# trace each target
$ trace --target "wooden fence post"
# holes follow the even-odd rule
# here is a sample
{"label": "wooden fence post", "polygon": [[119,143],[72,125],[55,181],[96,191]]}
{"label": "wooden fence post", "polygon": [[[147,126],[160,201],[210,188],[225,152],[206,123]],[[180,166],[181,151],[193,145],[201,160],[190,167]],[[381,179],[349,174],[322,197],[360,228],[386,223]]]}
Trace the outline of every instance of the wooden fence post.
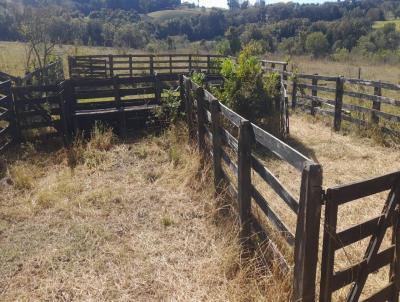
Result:
{"label": "wooden fence post", "polygon": [[189,58],[189,73],[193,72],[192,71],[192,56],[190,53]]}
{"label": "wooden fence post", "polygon": [[293,83],[292,90],[292,109],[295,109],[297,105],[297,77],[294,77],[292,83]]}
{"label": "wooden fence post", "polygon": [[221,193],[221,183],[223,180],[223,174],[221,162],[222,156],[222,144],[220,132],[221,131],[220,126],[220,109],[219,100],[212,100],[210,105],[211,117],[211,124],[213,137],[212,140],[213,159],[214,173],[214,184],[217,194]]}
{"label": "wooden fence post", "polygon": [[68,68],[69,78],[73,78],[73,72],[72,74],[73,68],[73,58],[70,56],[68,56]]}
{"label": "wooden fence post", "polygon": [[150,55],[150,74],[153,75],[154,75],[154,56],[152,55]]}
{"label": "wooden fence post", "polygon": [[12,89],[12,84],[10,80],[9,80],[7,84],[7,87],[5,87],[5,93],[8,97],[7,109],[9,112],[9,121],[11,129],[12,139],[15,142],[19,142],[21,139],[21,132],[19,126],[18,118],[16,112],[17,108],[16,108],[13,96]]}
{"label": "wooden fence post", "polygon": [[207,55],[207,74],[210,74],[211,65],[210,67],[211,63],[210,55]]}
{"label": "wooden fence post", "polygon": [[154,76],[155,97],[156,101],[157,104],[161,104],[161,98],[162,94],[161,89],[161,83],[158,75],[157,72]]}
{"label": "wooden fence post", "polygon": [[132,55],[129,55],[129,71],[130,77],[133,77],[133,64]]}
{"label": "wooden fence post", "polygon": [[114,76],[114,72],[113,59],[113,55],[109,55],[109,67],[110,77],[113,78]]}
{"label": "wooden fence post", "polygon": [[334,126],[334,130],[339,132],[341,128],[342,116],[343,97],[344,93],[344,78],[345,77],[341,76],[337,78],[336,83],[336,88],[335,105]]}
{"label": "wooden fence post", "polygon": [[287,80],[288,82],[288,77],[286,71],[287,73],[287,64],[284,64],[283,67],[283,72],[282,72],[284,84],[285,85],[285,89],[287,89],[288,86],[286,85],[288,85]]}
{"label": "wooden fence post", "polygon": [[393,220],[392,243],[395,247],[395,253],[394,258],[390,267],[390,281],[396,283],[393,289],[392,298],[390,301],[395,302],[399,302],[400,280],[400,199],[397,205],[396,212],[393,216],[394,222]]}
{"label": "wooden fence post", "polygon": [[[313,100],[312,99],[311,114],[311,115],[315,116],[315,107],[317,107],[317,101]],[[315,77],[313,77],[312,82],[312,86],[316,86],[318,85],[318,79]],[[312,90],[312,96],[316,97],[318,94],[318,90],[313,87]],[[318,74],[314,74],[314,76],[318,76]]]}
{"label": "wooden fence post", "polygon": [[193,141],[194,136],[193,115],[193,109],[192,88],[192,83],[190,79],[186,78],[184,82],[185,88],[185,108],[187,121],[189,134],[189,141]]}
{"label": "wooden fence post", "polygon": [[311,302],[315,302],[316,296],[316,276],[318,259],[319,239],[319,232],[321,215],[322,193],[322,167],[317,164],[307,164],[303,170],[302,175],[299,210],[298,214],[295,240],[294,257],[293,301]]}
{"label": "wooden fence post", "polygon": [[179,111],[181,112],[185,112],[186,106],[185,88],[184,85],[184,77],[182,73],[179,77],[179,89],[180,97],[181,103],[180,101]]}
{"label": "wooden fence post", "polygon": [[[374,95],[377,96],[382,96],[382,90],[381,85],[374,87]],[[379,111],[381,110],[381,102],[379,101],[373,101],[372,108],[373,109]],[[374,124],[379,124],[379,116],[377,116],[375,112],[372,112],[371,115],[371,119]]]}
{"label": "wooden fence post", "polygon": [[239,206],[240,228],[240,242],[243,244],[247,244],[251,234],[251,196],[252,192],[251,173],[251,164],[252,162],[251,151],[253,139],[251,123],[248,121],[241,121],[239,128],[238,153],[238,200]]}
{"label": "wooden fence post", "polygon": [[62,93],[60,96],[60,110],[61,108],[60,118],[62,126],[63,132],[63,137],[64,145],[67,147],[71,145],[72,141],[71,133],[69,125],[70,117],[69,111],[68,109],[69,89],[70,82],[71,81],[68,80],[61,82],[59,86]]}
{"label": "wooden fence post", "polygon": [[126,118],[126,114],[121,99],[120,92],[120,88],[118,76],[114,77],[114,94],[116,105],[116,107],[118,111],[118,115],[120,127],[120,135],[124,138],[126,138],[127,134]]}
{"label": "wooden fence post", "polygon": [[206,135],[205,128],[205,113],[204,94],[204,90],[201,86],[195,92],[197,104],[197,121],[198,121],[197,125],[198,129],[197,128],[198,136],[198,142],[197,140],[199,151],[204,155],[206,155],[206,150],[205,133]]}

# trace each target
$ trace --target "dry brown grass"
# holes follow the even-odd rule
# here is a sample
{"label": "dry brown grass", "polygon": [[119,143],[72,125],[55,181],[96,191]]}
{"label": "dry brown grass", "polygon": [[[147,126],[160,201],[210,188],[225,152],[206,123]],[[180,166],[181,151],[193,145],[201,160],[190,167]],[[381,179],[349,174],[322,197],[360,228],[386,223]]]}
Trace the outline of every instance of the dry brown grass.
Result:
{"label": "dry brown grass", "polygon": [[267,267],[260,264],[268,262],[260,248],[253,258],[244,260],[237,242],[236,218],[233,213],[221,214],[214,199],[208,169],[200,169],[199,155],[186,144],[186,132],[175,128],[162,135],[119,144],[108,130],[95,132],[89,143],[78,140],[70,151],[64,149],[48,150],[49,141],[30,144],[8,155],[5,174],[0,184],[0,301],[60,300],[65,301],[92,300],[97,301],[265,301],[265,297],[274,297],[274,301],[287,301],[290,292],[288,276],[280,276],[269,262]]}
{"label": "dry brown grass", "polygon": [[[375,140],[366,138],[353,133],[336,133],[331,130],[332,120],[326,121],[322,119],[316,119],[304,114],[293,114],[290,119],[291,127],[291,136],[288,142],[294,147],[323,166],[324,175],[323,186],[327,188],[389,173],[400,169],[400,153],[398,147],[387,147],[377,144]],[[338,223],[338,231],[342,230],[377,216],[381,213],[388,191],[341,206],[339,210]],[[295,196],[299,198],[300,180],[300,173],[285,163],[273,157],[265,157],[265,164]],[[295,233],[296,217],[273,191],[269,188],[254,174],[253,178],[256,185],[270,203],[275,211],[282,217],[293,233]],[[369,240],[364,240],[338,251],[336,255],[336,271],[347,267],[361,261]],[[364,298],[388,284],[388,267],[370,275],[364,293]],[[335,301],[344,301],[347,290],[340,290],[335,295]],[[388,247],[390,243],[391,230],[389,230],[383,246]],[[289,259],[292,255],[290,249],[280,243],[285,253]],[[320,244],[322,250],[322,230]]]}
{"label": "dry brown grass", "polygon": [[[378,63],[375,64],[365,59],[357,61],[341,62],[336,62],[329,58],[323,59],[317,59],[310,56],[294,56],[290,59],[289,70],[293,69],[303,73],[312,74],[317,73],[321,75],[328,75],[337,76],[341,75],[352,78],[358,78],[359,69],[361,66],[361,78],[364,79],[375,80],[379,81],[379,80],[398,84],[400,79],[400,70],[398,65]],[[286,56],[279,54],[275,54],[267,57],[274,60],[284,60]]]}

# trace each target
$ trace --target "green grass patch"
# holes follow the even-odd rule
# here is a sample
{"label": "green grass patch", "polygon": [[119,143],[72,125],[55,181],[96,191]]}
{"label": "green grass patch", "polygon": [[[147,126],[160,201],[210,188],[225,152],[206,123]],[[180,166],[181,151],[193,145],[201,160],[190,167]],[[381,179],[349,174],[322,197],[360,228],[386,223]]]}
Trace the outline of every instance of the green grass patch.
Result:
{"label": "green grass patch", "polygon": [[396,30],[400,32],[400,19],[393,19],[395,20],[383,21],[376,21],[373,26],[374,29],[379,29],[383,28],[386,24],[391,23],[395,23],[396,25]]}
{"label": "green grass patch", "polygon": [[157,21],[161,22],[176,18],[182,18],[189,17],[201,14],[202,13],[200,10],[192,9],[185,9],[183,10],[165,10],[153,12],[148,14],[148,16],[156,20]]}

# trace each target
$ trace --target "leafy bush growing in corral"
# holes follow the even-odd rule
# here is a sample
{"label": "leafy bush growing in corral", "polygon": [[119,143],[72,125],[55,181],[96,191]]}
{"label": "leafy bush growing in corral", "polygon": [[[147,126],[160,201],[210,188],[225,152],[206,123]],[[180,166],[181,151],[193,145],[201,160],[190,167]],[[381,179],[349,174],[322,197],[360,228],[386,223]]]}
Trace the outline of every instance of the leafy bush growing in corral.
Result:
{"label": "leafy bush growing in corral", "polygon": [[163,91],[163,96],[161,104],[156,110],[155,115],[161,122],[169,124],[174,124],[185,115],[181,110],[181,101],[179,95],[177,95],[175,91],[171,89]]}
{"label": "leafy bush growing in corral", "polygon": [[280,89],[280,79],[278,74],[270,74],[264,78],[259,60],[254,55],[252,46],[247,46],[239,55],[238,63],[236,64],[230,59],[225,59],[222,64],[221,72],[225,79],[224,89],[219,91],[217,95],[219,99],[233,110],[247,119],[260,125],[275,135],[279,135],[279,111]]}

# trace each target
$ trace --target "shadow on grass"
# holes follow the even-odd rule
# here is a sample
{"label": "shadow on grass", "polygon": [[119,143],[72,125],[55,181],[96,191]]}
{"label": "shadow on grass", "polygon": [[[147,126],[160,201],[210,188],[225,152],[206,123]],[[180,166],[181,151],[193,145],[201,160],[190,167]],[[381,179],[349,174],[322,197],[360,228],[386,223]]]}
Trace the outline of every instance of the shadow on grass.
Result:
{"label": "shadow on grass", "polygon": [[316,163],[319,163],[315,152],[311,147],[304,144],[304,143],[297,139],[293,137],[288,137],[285,141],[286,145],[287,144],[301,153],[308,158],[312,160]]}

